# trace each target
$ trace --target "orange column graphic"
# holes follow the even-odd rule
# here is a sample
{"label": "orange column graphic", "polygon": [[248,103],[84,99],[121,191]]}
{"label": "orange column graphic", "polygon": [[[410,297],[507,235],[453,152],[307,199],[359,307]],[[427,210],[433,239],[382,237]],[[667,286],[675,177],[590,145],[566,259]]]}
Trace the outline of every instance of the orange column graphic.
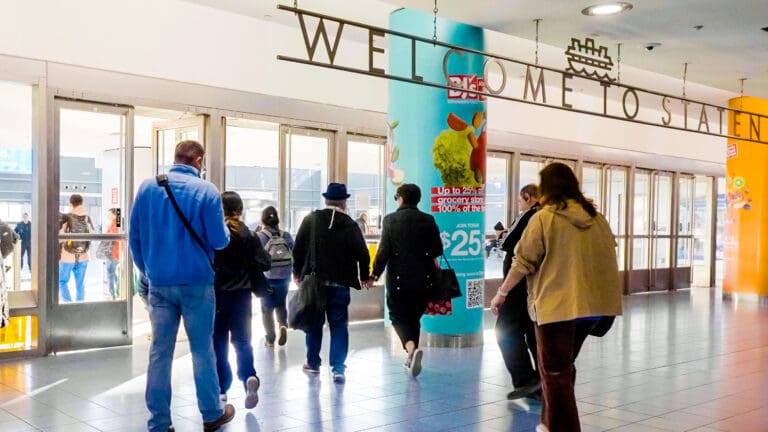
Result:
{"label": "orange column graphic", "polygon": [[[725,267],[724,292],[728,294],[768,297],[768,145],[737,139],[729,139],[727,149],[726,176],[726,195],[727,205],[724,246]],[[729,134],[752,139],[764,139],[768,134],[768,120],[754,115],[729,111]],[[742,97],[729,100],[729,108],[768,116],[768,101],[752,97]]]}

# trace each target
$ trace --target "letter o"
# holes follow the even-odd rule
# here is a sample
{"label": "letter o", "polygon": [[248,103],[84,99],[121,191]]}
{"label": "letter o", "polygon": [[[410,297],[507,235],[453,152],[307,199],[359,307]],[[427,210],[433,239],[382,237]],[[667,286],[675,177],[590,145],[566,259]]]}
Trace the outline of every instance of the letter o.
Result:
{"label": "letter o", "polygon": [[[628,88],[624,91],[622,107],[625,115],[628,119],[634,119],[638,115],[639,109],[639,99],[637,94],[634,89]],[[631,116],[627,110],[627,95],[631,93],[635,100],[635,108],[634,112]]]}
{"label": "letter o", "polygon": [[[485,87],[489,93],[493,95],[497,95],[502,93],[506,85],[507,76],[506,71],[503,65],[497,59],[493,58],[489,58],[484,62],[483,71],[483,76]],[[494,90],[489,84],[488,71],[489,67],[488,66],[492,63],[497,64],[501,72],[502,76],[502,82],[500,87],[498,90]]]}

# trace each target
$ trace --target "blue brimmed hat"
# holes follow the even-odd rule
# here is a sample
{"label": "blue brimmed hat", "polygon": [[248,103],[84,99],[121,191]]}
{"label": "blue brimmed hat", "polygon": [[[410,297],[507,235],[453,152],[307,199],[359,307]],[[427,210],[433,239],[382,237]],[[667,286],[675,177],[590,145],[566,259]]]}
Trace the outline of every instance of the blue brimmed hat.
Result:
{"label": "blue brimmed hat", "polygon": [[332,200],[344,200],[348,199],[351,195],[347,193],[347,189],[345,184],[337,183],[333,182],[328,185],[326,192],[322,193],[322,195],[325,199]]}

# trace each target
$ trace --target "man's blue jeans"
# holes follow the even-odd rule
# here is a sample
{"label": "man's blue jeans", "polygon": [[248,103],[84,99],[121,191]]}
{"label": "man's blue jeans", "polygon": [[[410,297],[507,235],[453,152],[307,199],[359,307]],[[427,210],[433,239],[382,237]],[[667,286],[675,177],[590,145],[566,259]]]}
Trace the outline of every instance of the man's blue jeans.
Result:
{"label": "man's blue jeans", "polygon": [[72,302],[68,285],[71,275],[74,274],[76,289],[76,301],[80,302],[84,300],[85,295],[84,288],[84,281],[88,263],[88,261],[80,261],[76,263],[72,262],[59,262],[59,293],[63,302]]}
{"label": "man's blue jeans", "polygon": [[215,356],[213,348],[213,331],[215,300],[213,285],[181,285],[177,286],[149,286],[150,318],[153,331],[148,370],[145,398],[151,416],[148,422],[148,429],[152,432],[166,432],[171,424],[170,404],[171,400],[171,375],[173,356],[180,319],[183,317],[192,356],[194,377],[199,409],[205,422],[214,420],[224,415],[219,400],[219,387],[216,373]]}
{"label": "man's blue jeans", "polygon": [[213,337],[219,386],[221,394],[226,394],[231,386],[233,379],[232,371],[228,360],[229,346],[230,339],[235,350],[237,359],[237,376],[244,384],[248,378],[256,375],[253,352],[251,341],[252,337],[251,325],[252,321],[252,294],[250,290],[235,290],[233,291],[217,291],[216,296],[216,312],[214,324],[214,333]]}
{"label": "man's blue jeans", "polygon": [[348,352],[349,341],[348,326],[348,307],[350,303],[350,288],[337,285],[330,285],[325,287],[327,299],[325,313],[319,316],[310,330],[306,333],[305,340],[307,351],[307,364],[315,368],[320,367],[321,361],[319,353],[322,345],[323,326],[327,317],[331,337],[330,350],[330,364],[333,372],[344,373],[346,367],[345,363]]}

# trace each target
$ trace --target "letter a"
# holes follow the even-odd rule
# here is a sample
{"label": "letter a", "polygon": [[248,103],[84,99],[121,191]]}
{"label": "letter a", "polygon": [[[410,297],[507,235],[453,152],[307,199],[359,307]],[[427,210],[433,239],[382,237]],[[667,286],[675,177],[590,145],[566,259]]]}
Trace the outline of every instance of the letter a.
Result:
{"label": "letter a", "polygon": [[310,62],[311,60],[312,62],[321,34],[322,36],[331,65],[333,65],[343,29],[344,23],[340,22],[337,31],[333,47],[331,47],[326,28],[324,24],[324,19],[320,18],[319,23],[312,42],[310,43],[308,34],[303,14],[299,14],[299,18],[301,29]]}

